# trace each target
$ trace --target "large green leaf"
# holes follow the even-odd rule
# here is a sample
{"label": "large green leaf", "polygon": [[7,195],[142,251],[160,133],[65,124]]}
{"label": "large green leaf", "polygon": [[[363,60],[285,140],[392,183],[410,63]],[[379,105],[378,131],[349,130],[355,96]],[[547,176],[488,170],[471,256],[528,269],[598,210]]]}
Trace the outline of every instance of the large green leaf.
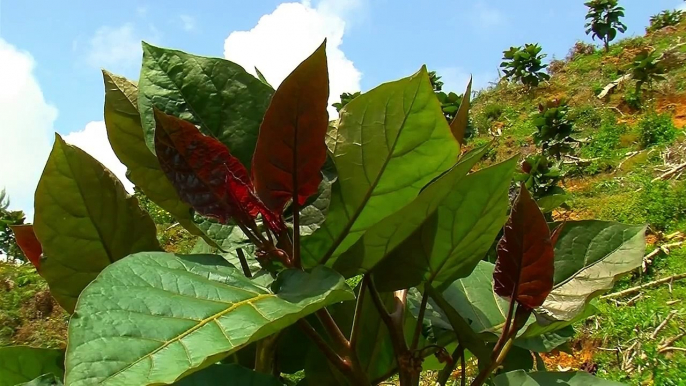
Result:
{"label": "large green leaf", "polygon": [[409,237],[394,250],[374,271],[375,279],[381,290],[393,290],[415,286],[423,281],[431,283],[434,288],[441,289],[459,278],[468,276],[477,264],[485,255],[507,218],[508,198],[508,190],[517,159],[513,158],[504,162],[479,171],[469,175],[463,179],[443,198],[435,212]]}
{"label": "large green leaf", "polygon": [[213,365],[192,374],[175,383],[174,386],[207,386],[221,384],[236,386],[283,386],[283,384],[275,378],[267,374],[259,373],[236,364],[230,364],[226,365]]}
{"label": "large green leaf", "polygon": [[0,347],[0,386],[11,386],[32,381],[36,378],[46,374],[55,376],[61,378],[64,372],[63,368],[64,354],[64,350],[35,348],[24,346]]}
{"label": "large green leaf", "polygon": [[162,48],[143,43],[143,62],[140,76],[138,104],[147,145],[153,152],[155,123],[153,105],[165,113],[196,123],[204,134],[215,137],[227,146],[230,150],[246,167],[250,168],[260,125],[273,93],[273,89],[248,73],[240,66],[224,59],[195,56],[180,51]]}
{"label": "large green leaf", "polygon": [[384,84],[352,100],[343,110],[334,131],[329,133],[336,138],[331,150],[338,175],[338,182],[333,186],[331,203],[326,221],[320,228],[302,242],[303,263],[310,267],[343,253],[359,239],[367,229],[411,202],[427,183],[454,164],[457,159],[459,146],[442,114],[440,104],[434,95],[426,69],[422,68],[418,73],[407,78]]}
{"label": "large green leaf", "polygon": [[30,381],[25,383],[19,384],[16,386],[63,386],[61,379],[52,374],[45,374]]}
{"label": "large green leaf", "polygon": [[589,220],[590,221],[569,222],[565,225],[555,246],[555,286],[543,305],[541,311],[554,320],[570,320],[582,313],[592,298],[612,288],[616,278],[640,266],[645,249],[645,226],[626,225],[612,222]]}
{"label": "large green leaf", "polygon": [[172,383],[184,375],[209,365],[251,343],[268,336],[294,323],[299,319],[327,305],[355,298],[341,276],[328,268],[318,267],[309,274],[295,269],[282,272],[273,285],[277,294],[246,279],[241,271],[215,255],[177,255],[153,252],[132,255],[107,268],[82,294],[69,326],[66,378],[67,384],[74,386],[97,383],[108,384],[144,385]]}
{"label": "large green leaf", "polygon": [[128,196],[119,180],[99,162],[79,148],[66,144],[60,136],[56,135],[55,142],[35,193],[35,206],[34,229],[47,257],[42,263],[39,273],[46,279],[52,294],[62,307],[71,312],[81,291],[108,265],[132,253],[160,250],[153,221],[139,206],[135,198]]}
{"label": "large green leaf", "polygon": [[465,155],[459,162],[448,171],[421,191],[417,198],[403,208],[374,225],[349,249],[335,261],[334,268],[346,276],[351,276],[362,271],[362,273],[372,270],[380,261],[390,253],[417,229],[427,218],[433,214],[445,198],[463,179],[485,152],[488,147],[483,147]]}
{"label": "large green leaf", "polygon": [[494,382],[495,386],[620,386],[623,384],[612,381],[603,380],[585,372],[537,372],[527,373],[522,370],[512,371],[498,376],[494,378]]}
{"label": "large green leaf", "polygon": [[174,216],[179,223],[192,234],[204,237],[208,242],[213,243],[211,239],[200,230],[193,220],[193,212],[190,206],[181,201],[178,195],[162,170],[156,156],[151,153],[146,144],[138,110],[138,88],[136,84],[122,77],[103,71],[103,75],[105,87],[105,97],[104,118],[109,141],[116,156],[128,169],[127,178],[143,191],[145,195],[162,208]]}

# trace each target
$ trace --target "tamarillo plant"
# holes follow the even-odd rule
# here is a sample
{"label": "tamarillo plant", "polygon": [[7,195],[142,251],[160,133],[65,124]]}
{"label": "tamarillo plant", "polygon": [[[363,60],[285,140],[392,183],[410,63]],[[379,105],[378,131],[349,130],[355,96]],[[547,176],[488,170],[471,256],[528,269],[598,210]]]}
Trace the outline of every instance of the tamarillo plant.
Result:
{"label": "tamarillo plant", "polygon": [[544,154],[551,156],[559,161],[564,154],[572,152],[571,143],[576,141],[570,136],[574,132],[573,124],[568,118],[568,112],[569,108],[566,101],[561,99],[555,99],[543,104],[539,103],[538,112],[533,115],[532,121],[537,130],[533,135],[534,143],[539,146]]}
{"label": "tamarillo plant", "polygon": [[[401,385],[419,385],[422,370],[440,370],[439,384],[444,385],[459,365],[465,385],[468,357],[479,362],[470,384],[531,385],[615,385],[584,373],[546,372],[523,359],[554,349],[573,337],[572,324],[590,315],[590,300],[612,287],[616,278],[642,264],[645,227],[595,221],[548,224],[523,184],[509,216],[508,192],[517,159],[513,158],[473,172],[486,147],[459,154],[465,120],[446,121],[425,67],[409,77],[383,84],[352,99],[332,122],[327,113],[329,72],[324,42],[275,89],[231,62],[143,44],[143,63],[139,83],[103,71],[106,92],[104,113],[109,141],[137,188],[199,238],[192,254],[182,255],[161,251],[152,221],[104,165],[57,136],[35,195],[35,222],[16,234],[60,305],[71,314],[66,352],[22,347],[0,348],[0,384],[133,385],[215,385],[219,382],[238,386],[315,385],[376,385],[396,376]],[[504,225],[496,265],[482,260]],[[355,277],[358,284],[350,289],[345,279]]]}
{"label": "tamarillo plant", "polygon": [[680,23],[684,16],[684,12],[681,10],[665,10],[650,17],[650,25],[646,29],[647,32],[654,32],[669,26],[675,26]]}
{"label": "tamarillo plant", "polygon": [[626,32],[627,26],[619,20],[624,17],[624,8],[619,6],[617,0],[592,0],[584,3],[588,10],[586,17],[588,21],[585,25],[586,29],[586,35],[591,34],[593,39],[598,38],[603,42],[606,52],[609,52],[609,43],[616,38],[618,31],[622,33]]}
{"label": "tamarillo plant", "polygon": [[513,47],[503,52],[503,61],[500,66],[504,73],[505,77],[521,83],[530,88],[538,86],[541,81],[550,80],[550,75],[543,71],[548,66],[541,61],[547,56],[541,53],[542,49],[538,44],[525,44],[525,46]]}
{"label": "tamarillo plant", "polygon": [[643,91],[642,87],[646,83],[651,89],[654,82],[662,81],[666,79],[664,75],[667,71],[662,60],[660,58],[656,51],[643,50],[634,57],[632,63],[628,66],[628,70],[631,74],[632,78],[636,81],[635,88],[635,94],[640,100]]}

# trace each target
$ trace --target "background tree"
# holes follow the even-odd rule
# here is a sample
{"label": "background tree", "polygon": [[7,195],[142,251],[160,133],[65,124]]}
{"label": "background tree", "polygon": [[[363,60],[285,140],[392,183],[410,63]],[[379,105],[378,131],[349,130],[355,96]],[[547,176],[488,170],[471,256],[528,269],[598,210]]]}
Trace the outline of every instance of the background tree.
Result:
{"label": "background tree", "polygon": [[503,52],[503,61],[500,66],[504,73],[506,78],[519,82],[529,87],[536,87],[542,81],[550,79],[549,75],[543,71],[548,66],[541,61],[547,56],[541,53],[542,49],[538,44],[525,44],[525,46],[513,47]]}
{"label": "background tree", "polygon": [[615,39],[618,31],[622,33],[626,31],[627,26],[619,20],[624,16],[624,8],[619,6],[617,0],[593,0],[584,3],[589,9],[586,18],[589,21],[585,24],[586,30],[586,34],[592,34],[592,39],[598,38],[603,41],[606,52],[609,51],[609,42]]}
{"label": "background tree", "polygon": [[23,211],[13,211],[9,210],[10,201],[4,189],[0,193],[0,254],[3,254],[13,259],[25,260],[25,257],[23,253],[16,243],[13,232],[11,231],[10,226],[23,224],[25,220],[25,216]]}

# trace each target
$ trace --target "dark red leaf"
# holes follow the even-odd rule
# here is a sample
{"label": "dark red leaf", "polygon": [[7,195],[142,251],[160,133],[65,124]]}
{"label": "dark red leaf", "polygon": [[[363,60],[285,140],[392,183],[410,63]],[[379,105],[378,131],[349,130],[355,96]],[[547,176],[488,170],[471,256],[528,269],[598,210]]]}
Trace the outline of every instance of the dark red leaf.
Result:
{"label": "dark red leaf", "polygon": [[553,287],[554,259],[554,252],[549,229],[546,221],[536,202],[522,184],[509,218],[504,229],[504,235],[498,245],[498,254],[494,274],[494,290],[498,295],[509,298],[513,298],[522,306],[531,309],[541,306]]}
{"label": "dark red leaf", "polygon": [[25,225],[18,225],[10,226],[15,236],[16,242],[30,262],[38,269],[40,266],[40,260],[42,253],[42,247],[34,232],[33,225],[27,224]]}
{"label": "dark red leaf", "polygon": [[297,67],[279,86],[272,99],[261,126],[252,164],[253,181],[258,195],[268,208],[280,214],[288,201],[297,197],[298,205],[303,205],[309,196],[316,193],[322,178],[320,170],[326,159],[325,137],[328,127],[328,111],[329,83],[326,51],[326,40],[317,50]]}
{"label": "dark red leaf", "polygon": [[231,155],[228,148],[217,139],[204,135],[191,123],[155,110],[156,129],[155,134],[155,149],[162,169],[177,191],[181,200],[187,203],[202,215],[214,218],[224,224],[231,218],[242,224],[248,225],[253,223],[256,216],[262,214],[264,221],[274,230],[279,232],[282,228],[280,216],[267,209],[255,194],[246,169],[237,158]]}

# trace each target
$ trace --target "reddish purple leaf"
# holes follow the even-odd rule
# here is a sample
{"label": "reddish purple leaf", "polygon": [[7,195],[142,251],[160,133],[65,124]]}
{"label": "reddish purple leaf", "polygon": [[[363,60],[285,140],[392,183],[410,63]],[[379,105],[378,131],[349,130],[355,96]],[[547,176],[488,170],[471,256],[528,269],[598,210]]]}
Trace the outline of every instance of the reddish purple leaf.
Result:
{"label": "reddish purple leaf", "polygon": [[239,223],[247,225],[252,224],[256,215],[261,214],[270,228],[278,232],[283,228],[280,216],[267,209],[255,194],[246,169],[237,158],[231,155],[228,148],[217,139],[204,135],[191,123],[155,110],[156,129],[155,134],[155,149],[162,169],[177,191],[180,198],[202,215],[215,218],[222,223],[227,223],[230,217]]}
{"label": "reddish purple leaf", "polygon": [[17,243],[25,255],[38,270],[40,266],[40,260],[42,253],[42,247],[34,232],[33,227],[30,223],[25,225],[15,225],[10,227],[14,234]]}
{"label": "reddish purple leaf", "polygon": [[498,258],[495,266],[494,277],[494,290],[498,295],[509,298],[513,298],[522,306],[531,309],[541,306],[553,287],[554,261],[554,251],[550,232],[546,221],[536,202],[522,184],[519,195],[516,199],[509,218],[504,229],[504,235],[498,245]]}
{"label": "reddish purple leaf", "polygon": [[328,127],[328,114],[329,80],[325,41],[314,53],[299,65],[280,85],[272,99],[261,126],[252,166],[253,178],[257,194],[261,198],[268,208],[281,214],[287,202],[292,199],[303,205],[309,196],[316,193],[322,178],[320,170],[326,159],[326,151],[325,138]]}

